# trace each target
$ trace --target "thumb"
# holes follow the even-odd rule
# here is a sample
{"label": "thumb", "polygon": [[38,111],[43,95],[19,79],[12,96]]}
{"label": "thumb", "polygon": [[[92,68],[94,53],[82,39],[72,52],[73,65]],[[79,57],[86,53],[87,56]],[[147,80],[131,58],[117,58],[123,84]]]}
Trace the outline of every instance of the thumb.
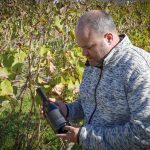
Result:
{"label": "thumb", "polygon": [[49,98],[48,100],[53,103],[57,105],[58,105],[58,103],[56,99],[54,98]]}
{"label": "thumb", "polygon": [[60,106],[61,105],[60,100],[53,98],[49,98],[48,100],[55,105]]}

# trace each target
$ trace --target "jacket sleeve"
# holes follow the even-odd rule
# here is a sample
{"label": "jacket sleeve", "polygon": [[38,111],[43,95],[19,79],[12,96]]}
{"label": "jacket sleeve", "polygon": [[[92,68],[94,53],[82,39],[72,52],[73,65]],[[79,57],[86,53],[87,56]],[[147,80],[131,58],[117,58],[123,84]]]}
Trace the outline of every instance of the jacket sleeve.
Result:
{"label": "jacket sleeve", "polygon": [[68,109],[68,114],[67,119],[71,121],[79,121],[83,119],[84,117],[83,111],[81,103],[81,101],[80,96],[77,100],[72,103],[70,103],[66,104],[66,105]]}
{"label": "jacket sleeve", "polygon": [[[79,93],[79,96],[77,100],[76,100],[72,103],[70,103],[66,104],[68,111],[67,115],[67,119],[71,121],[79,121],[83,119],[84,119],[84,114],[83,109],[81,103],[82,99],[80,95],[82,93]],[[82,82],[84,79],[85,77],[86,79],[86,68],[87,70],[86,66],[83,73]],[[81,86],[80,84],[80,88],[81,90]],[[87,65],[86,63],[85,65]]]}
{"label": "jacket sleeve", "polygon": [[115,125],[111,127],[95,127],[89,124],[84,125],[81,129],[80,132],[79,139],[79,143],[84,147],[89,149],[102,150],[149,150],[150,148],[150,71],[148,71],[141,74],[139,75],[135,74],[131,77],[127,84],[128,91],[127,92],[127,98],[130,111],[130,121],[123,125]]}

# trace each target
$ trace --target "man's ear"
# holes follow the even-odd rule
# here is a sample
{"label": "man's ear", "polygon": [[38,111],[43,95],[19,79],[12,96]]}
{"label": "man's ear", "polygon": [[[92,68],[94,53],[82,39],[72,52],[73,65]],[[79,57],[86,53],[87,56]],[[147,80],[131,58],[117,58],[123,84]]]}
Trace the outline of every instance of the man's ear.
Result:
{"label": "man's ear", "polygon": [[104,36],[109,44],[110,43],[113,41],[113,34],[111,33],[106,33]]}

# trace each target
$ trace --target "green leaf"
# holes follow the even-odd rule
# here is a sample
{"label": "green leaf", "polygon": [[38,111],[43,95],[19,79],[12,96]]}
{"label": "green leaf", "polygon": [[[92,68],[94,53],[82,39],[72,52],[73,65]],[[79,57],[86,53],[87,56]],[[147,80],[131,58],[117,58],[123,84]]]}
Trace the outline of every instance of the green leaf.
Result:
{"label": "green leaf", "polygon": [[70,30],[69,33],[72,39],[74,40],[75,39],[75,35],[74,30]]}
{"label": "green leaf", "polygon": [[54,27],[56,27],[56,28],[60,33],[62,31],[63,25],[61,25],[61,21],[59,17],[57,15],[54,19]]}
{"label": "green leaf", "polygon": [[5,99],[1,100],[1,96],[0,98],[0,116],[1,114],[1,113],[10,108],[10,105],[9,100],[3,100]]}
{"label": "green leaf", "polygon": [[4,79],[8,78],[9,73],[8,72],[6,68],[0,68],[0,79]]}
{"label": "green leaf", "polygon": [[11,95],[13,93],[13,89],[10,81],[8,80],[3,80],[0,85],[0,89],[1,89],[0,95],[4,96],[7,95]]}
{"label": "green leaf", "polygon": [[2,107],[6,107],[9,103],[9,102],[10,101],[7,100],[3,101],[1,105]]}
{"label": "green leaf", "polygon": [[14,61],[14,56],[11,54],[6,53],[6,54],[3,55],[3,64],[5,67],[10,68],[12,65]]}
{"label": "green leaf", "polygon": [[37,101],[35,101],[37,105],[42,105],[42,101],[40,97],[37,95],[36,94],[35,99]]}
{"label": "green leaf", "polygon": [[74,87],[74,85],[72,81],[73,80],[69,80],[68,87],[69,90],[72,90]]}
{"label": "green leaf", "polygon": [[21,73],[24,65],[23,63],[16,63],[16,64],[12,66],[12,71],[16,73],[17,74]]}
{"label": "green leaf", "polygon": [[40,52],[39,53],[41,57],[45,56],[48,52],[50,49],[48,48],[44,45],[40,48]]}
{"label": "green leaf", "polygon": [[0,105],[3,101],[8,100],[7,97],[8,96],[0,96]]}
{"label": "green leaf", "polygon": [[20,62],[24,62],[24,60],[25,60],[27,56],[25,52],[21,51],[20,52]]}
{"label": "green leaf", "polygon": [[14,60],[15,62],[13,63],[21,62],[19,63],[23,63],[24,62],[26,57],[27,57],[27,54],[25,52],[21,51],[20,50],[18,54],[17,52],[14,56],[15,57]]}

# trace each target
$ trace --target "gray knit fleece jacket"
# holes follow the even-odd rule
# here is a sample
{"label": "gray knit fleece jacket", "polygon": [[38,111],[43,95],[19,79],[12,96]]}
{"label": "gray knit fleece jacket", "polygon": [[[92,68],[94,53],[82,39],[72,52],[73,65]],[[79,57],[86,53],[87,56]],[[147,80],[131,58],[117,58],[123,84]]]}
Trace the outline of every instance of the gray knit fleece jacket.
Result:
{"label": "gray knit fleece jacket", "polygon": [[103,63],[103,68],[101,68],[90,66],[85,66],[82,82],[80,86],[80,94],[78,99],[74,103],[67,104],[69,112],[68,117],[69,120],[77,120],[84,119],[84,125],[80,128],[79,139],[79,144],[82,145],[83,149],[92,150],[150,150],[150,54],[143,50],[132,45],[126,34],[122,40],[109,54],[105,59]]}

